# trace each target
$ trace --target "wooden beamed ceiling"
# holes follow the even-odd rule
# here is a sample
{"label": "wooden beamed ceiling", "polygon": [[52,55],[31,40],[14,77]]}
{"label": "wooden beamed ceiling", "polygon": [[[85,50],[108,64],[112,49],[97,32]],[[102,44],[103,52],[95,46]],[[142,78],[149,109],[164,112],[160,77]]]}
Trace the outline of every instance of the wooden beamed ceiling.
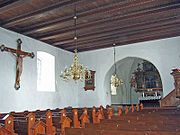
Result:
{"label": "wooden beamed ceiling", "polygon": [[77,8],[77,38],[78,36],[77,47],[79,52],[111,47],[114,42],[115,42],[117,46],[158,39],[180,36],[180,0],[42,0],[0,0],[0,27],[8,29],[22,34],[47,43],[53,46],[70,51],[74,51],[75,47],[73,39],[74,33],[74,21],[73,19],[74,11],[75,4]]}

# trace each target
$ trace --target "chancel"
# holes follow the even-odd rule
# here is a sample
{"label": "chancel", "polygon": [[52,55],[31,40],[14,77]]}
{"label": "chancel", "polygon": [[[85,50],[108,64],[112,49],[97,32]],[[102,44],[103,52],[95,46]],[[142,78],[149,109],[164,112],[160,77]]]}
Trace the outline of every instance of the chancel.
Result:
{"label": "chancel", "polygon": [[[63,135],[94,135],[98,134],[103,135],[133,134],[145,135],[143,134],[166,135],[180,134],[179,117],[180,119],[180,75],[180,23],[180,4],[179,0],[135,0],[131,1],[113,0],[68,0],[64,1],[54,0],[0,0],[0,46],[1,46],[0,59],[0,135],[35,135],[39,134],[44,135]],[[112,75],[116,75],[117,83],[111,83],[111,79]],[[16,84],[16,88],[21,90],[14,90],[14,81]],[[64,67],[66,72],[60,76],[61,71],[64,71]],[[114,90],[111,84],[117,84]],[[124,82],[120,86],[120,80]],[[21,73],[23,66],[23,73]],[[68,82],[61,79],[68,80]],[[14,61],[17,60],[18,64]]]}

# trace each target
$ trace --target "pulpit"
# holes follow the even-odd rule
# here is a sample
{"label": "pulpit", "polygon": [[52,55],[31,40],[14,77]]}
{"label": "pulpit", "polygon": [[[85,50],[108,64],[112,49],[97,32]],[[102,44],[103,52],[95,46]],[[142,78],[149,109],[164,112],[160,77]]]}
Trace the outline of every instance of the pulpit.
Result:
{"label": "pulpit", "polygon": [[180,69],[179,69],[175,68],[177,69],[173,69],[171,74],[174,78],[174,84],[175,88],[176,98],[180,98]]}

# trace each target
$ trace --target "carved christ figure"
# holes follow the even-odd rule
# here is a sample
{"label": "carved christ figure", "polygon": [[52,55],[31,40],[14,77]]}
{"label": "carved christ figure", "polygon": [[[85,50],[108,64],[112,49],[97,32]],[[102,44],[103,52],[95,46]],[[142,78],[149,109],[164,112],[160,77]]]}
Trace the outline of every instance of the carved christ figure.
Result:
{"label": "carved christ figure", "polygon": [[33,52],[31,53],[25,52],[21,50],[21,43],[22,43],[21,39],[18,39],[17,42],[18,44],[17,49],[14,49],[6,47],[3,45],[0,47],[2,52],[6,51],[9,52],[14,56],[15,56],[17,61],[16,66],[16,80],[15,87],[17,91],[20,87],[20,79],[22,72],[22,68],[23,58],[25,58],[27,56],[33,58],[35,57],[33,56],[35,56]]}
{"label": "carved christ figure", "polygon": [[15,81],[20,82],[20,78],[22,73],[22,68],[23,58],[24,58],[28,55],[22,55],[20,54],[16,55],[12,52],[11,51],[9,48],[8,50],[12,55],[16,57],[17,61],[16,67],[17,77],[16,76],[17,80]]}

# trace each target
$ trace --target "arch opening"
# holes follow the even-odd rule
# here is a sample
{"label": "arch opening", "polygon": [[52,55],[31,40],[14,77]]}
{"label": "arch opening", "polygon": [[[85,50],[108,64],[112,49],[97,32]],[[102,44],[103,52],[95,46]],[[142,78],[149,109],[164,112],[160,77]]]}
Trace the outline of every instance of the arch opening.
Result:
{"label": "arch opening", "polygon": [[[110,94],[109,95],[109,103],[111,103],[113,105],[123,105],[138,104],[141,102],[148,104],[145,106],[159,106],[159,102],[158,102],[161,97],[163,97],[163,90],[159,91],[161,92],[150,94],[144,93],[136,90],[136,88],[132,87],[131,86],[131,79],[133,76],[134,71],[136,71],[138,67],[138,62],[140,65],[140,67],[143,71],[143,63],[145,62],[149,63],[155,67],[160,79],[161,89],[162,87],[162,83],[160,75],[157,68],[156,68],[154,64],[147,60],[141,58],[133,57],[127,57],[125,58],[120,60],[116,63],[117,69],[117,77],[123,81],[123,85],[120,85],[118,88],[117,86],[116,95],[112,95],[111,92],[111,86],[109,82],[110,82],[111,77],[114,72],[114,65],[110,68],[106,75],[105,82],[106,88],[108,88]],[[145,85],[149,84],[148,83],[147,79],[146,77]],[[151,86],[147,86],[150,91]],[[148,75],[150,73],[147,73],[147,77]]]}

